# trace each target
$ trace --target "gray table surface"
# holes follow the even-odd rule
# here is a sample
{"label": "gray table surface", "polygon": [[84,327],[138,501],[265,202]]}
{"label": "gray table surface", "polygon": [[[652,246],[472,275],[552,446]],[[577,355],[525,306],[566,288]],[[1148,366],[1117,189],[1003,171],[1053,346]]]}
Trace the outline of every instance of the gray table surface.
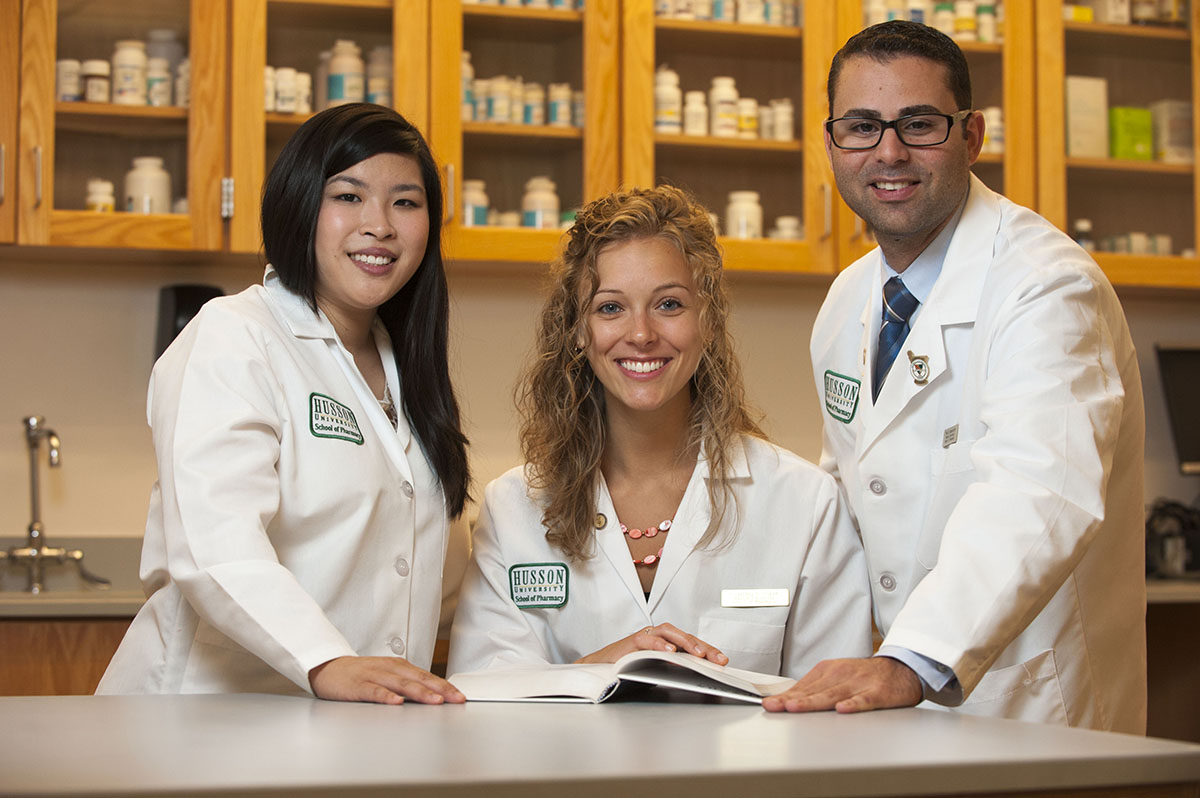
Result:
{"label": "gray table surface", "polygon": [[912,709],[844,716],[828,713],[795,716],[769,715],[756,706],[652,703],[589,705],[484,704],[386,707],[263,695],[0,698],[0,795],[385,795],[585,796],[809,796],[930,795],[1143,784],[1200,783],[1200,745]]}

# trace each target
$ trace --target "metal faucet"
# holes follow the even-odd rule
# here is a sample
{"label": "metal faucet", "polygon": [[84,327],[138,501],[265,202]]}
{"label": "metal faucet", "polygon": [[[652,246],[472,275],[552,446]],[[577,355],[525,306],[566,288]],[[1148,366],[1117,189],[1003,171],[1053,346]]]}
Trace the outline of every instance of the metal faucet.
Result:
{"label": "metal faucet", "polygon": [[64,563],[70,561],[76,564],[83,579],[104,589],[111,588],[111,581],[87,571],[83,563],[83,551],[48,547],[45,542],[41,521],[38,458],[42,439],[47,440],[49,467],[60,467],[61,461],[60,453],[61,441],[54,431],[46,427],[44,417],[30,416],[23,420],[30,458],[30,488],[32,521],[29,526],[25,547],[11,547],[6,551],[0,551],[0,561],[8,561],[23,565],[28,569],[28,592],[36,594],[43,592],[44,564],[48,562]]}

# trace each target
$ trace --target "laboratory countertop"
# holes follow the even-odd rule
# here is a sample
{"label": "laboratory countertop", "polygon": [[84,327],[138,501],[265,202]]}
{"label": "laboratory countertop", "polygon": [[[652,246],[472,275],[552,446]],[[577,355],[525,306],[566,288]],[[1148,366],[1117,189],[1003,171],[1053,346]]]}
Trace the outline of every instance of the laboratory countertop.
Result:
{"label": "laboratory countertop", "polygon": [[789,716],[764,713],[758,706],[679,703],[409,705],[395,707],[327,702],[309,698],[247,695],[0,698],[0,796],[215,795],[362,795],[535,797],[644,796],[852,796],[1040,794],[1107,786],[1106,796],[1144,794],[1149,785],[1176,785],[1174,794],[1195,796],[1200,789],[1200,746],[1148,738],[953,714],[930,709],[908,709],[842,716],[831,713]]}

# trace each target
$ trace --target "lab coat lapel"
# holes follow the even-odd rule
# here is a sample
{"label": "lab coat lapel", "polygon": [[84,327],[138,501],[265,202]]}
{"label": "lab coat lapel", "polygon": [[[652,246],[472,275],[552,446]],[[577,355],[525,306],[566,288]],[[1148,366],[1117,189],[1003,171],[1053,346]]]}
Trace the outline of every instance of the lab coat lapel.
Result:
{"label": "lab coat lapel", "polygon": [[411,481],[412,476],[405,453],[412,438],[403,410],[401,388],[390,339],[377,318],[374,330],[376,344],[382,360],[389,388],[397,403],[398,425],[394,430],[390,422],[324,313],[314,312],[305,299],[286,289],[272,267],[268,265],[264,277],[264,285],[278,309],[280,315],[294,336],[321,340],[325,342],[355,393],[375,436],[379,440],[387,457],[404,479]]}
{"label": "lab coat lapel", "polygon": [[[702,451],[664,545],[663,556],[654,579],[648,604],[652,613],[689,557],[702,555],[696,552],[697,545],[707,530],[712,519],[707,484],[711,476],[710,462]],[[730,453],[729,471],[732,478],[749,477],[748,464],[741,439],[734,439]],[[737,508],[730,505],[726,511],[726,519],[731,520]]]}
{"label": "lab coat lapel", "polygon": [[625,587],[629,597],[645,615],[645,619],[649,623],[650,617],[639,579],[623,534],[620,529],[620,523],[602,474],[599,478],[596,504],[597,512],[604,516],[605,522],[603,527],[596,530],[595,537],[597,547],[616,577]]}
{"label": "lab coat lapel", "polygon": [[[947,373],[947,362],[944,329],[950,326],[975,323],[981,291],[993,254],[995,237],[1000,224],[1000,210],[997,196],[972,175],[967,203],[948,248],[941,272],[926,303],[905,340],[873,407],[865,417],[859,453],[864,453],[895,420],[921,395],[932,388]],[[875,286],[873,290],[878,293],[882,288]]]}

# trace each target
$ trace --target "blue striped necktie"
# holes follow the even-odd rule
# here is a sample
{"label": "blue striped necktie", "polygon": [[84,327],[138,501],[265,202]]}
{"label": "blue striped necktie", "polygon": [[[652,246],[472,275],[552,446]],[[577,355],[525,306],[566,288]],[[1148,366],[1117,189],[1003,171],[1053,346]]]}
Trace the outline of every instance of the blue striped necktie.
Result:
{"label": "blue striped necktie", "polygon": [[898,275],[887,280],[883,288],[883,304],[882,321],[879,333],[873,384],[873,401],[877,399],[881,387],[893,362],[897,355],[910,328],[909,320],[920,303],[907,289]]}

